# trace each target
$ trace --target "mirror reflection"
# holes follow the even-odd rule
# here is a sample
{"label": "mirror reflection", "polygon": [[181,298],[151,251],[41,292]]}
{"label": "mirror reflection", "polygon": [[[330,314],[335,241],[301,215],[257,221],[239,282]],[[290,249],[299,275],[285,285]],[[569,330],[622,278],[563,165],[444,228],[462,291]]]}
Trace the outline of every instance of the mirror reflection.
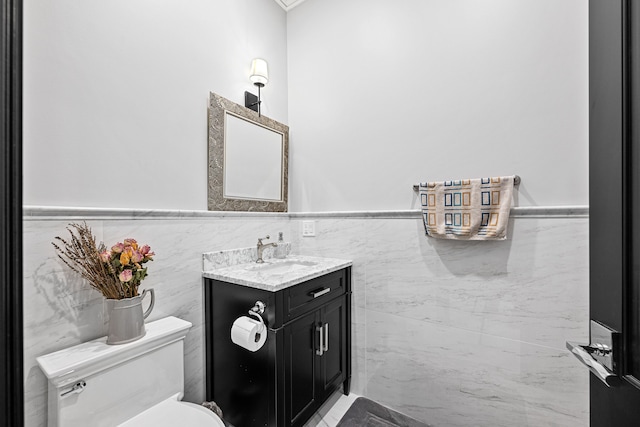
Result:
{"label": "mirror reflection", "polygon": [[229,112],[225,112],[224,173],[223,181],[225,198],[255,199],[259,200],[282,201],[282,184],[283,134],[272,129],[265,127]]}

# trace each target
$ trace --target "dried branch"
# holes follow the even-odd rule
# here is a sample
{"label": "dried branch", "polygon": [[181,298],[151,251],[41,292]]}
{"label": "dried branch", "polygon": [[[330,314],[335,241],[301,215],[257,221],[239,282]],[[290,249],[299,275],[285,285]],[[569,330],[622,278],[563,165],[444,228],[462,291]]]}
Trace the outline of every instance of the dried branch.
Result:
{"label": "dried branch", "polygon": [[85,222],[82,224],[71,223],[67,229],[70,234],[70,240],[66,240],[58,236],[54,237],[57,242],[51,242],[57,252],[58,257],[73,271],[82,276],[95,289],[102,293],[105,298],[120,299],[124,297],[125,293],[116,273],[110,265],[102,261],[100,254],[106,249],[103,244],[97,245],[91,230]]}

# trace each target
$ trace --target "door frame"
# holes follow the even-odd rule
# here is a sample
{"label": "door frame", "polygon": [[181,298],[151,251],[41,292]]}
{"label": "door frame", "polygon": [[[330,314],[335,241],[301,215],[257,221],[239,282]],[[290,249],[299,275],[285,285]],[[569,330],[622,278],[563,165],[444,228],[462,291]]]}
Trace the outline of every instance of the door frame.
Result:
{"label": "door frame", "polygon": [[630,346],[630,316],[639,311],[632,305],[633,253],[633,192],[637,184],[632,180],[638,168],[632,154],[638,144],[634,139],[640,124],[632,115],[632,107],[638,103],[631,91],[638,78],[631,73],[638,64],[631,63],[632,55],[631,30],[637,26],[630,18],[630,6],[636,7],[636,0],[603,0],[589,0],[589,203],[590,279],[589,283],[590,301],[590,319],[622,334],[622,345],[614,348],[614,371],[621,378],[609,388],[594,375],[590,375],[590,426],[636,426],[640,416],[640,390],[637,379],[630,375],[629,361],[632,354]]}
{"label": "door frame", "polygon": [[0,366],[2,370],[0,376],[0,419],[3,425],[20,427],[24,425],[23,346],[23,312],[22,297],[23,282],[22,223],[22,52],[23,4],[22,0],[2,0],[1,15],[0,71],[2,107],[0,130],[2,134],[2,149],[0,149],[2,197],[0,199],[0,230],[2,245],[0,252],[0,273],[2,277],[0,284],[0,349]]}

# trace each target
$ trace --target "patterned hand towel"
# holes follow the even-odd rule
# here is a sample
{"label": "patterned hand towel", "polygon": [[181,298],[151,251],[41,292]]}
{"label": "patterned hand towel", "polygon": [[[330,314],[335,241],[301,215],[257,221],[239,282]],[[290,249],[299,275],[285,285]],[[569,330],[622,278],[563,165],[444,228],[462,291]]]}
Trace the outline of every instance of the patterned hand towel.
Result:
{"label": "patterned hand towel", "polygon": [[465,240],[506,240],[506,233],[511,205],[515,176],[499,177],[438,182],[427,182],[419,184],[419,192],[422,208],[424,226],[427,235],[435,238]]}

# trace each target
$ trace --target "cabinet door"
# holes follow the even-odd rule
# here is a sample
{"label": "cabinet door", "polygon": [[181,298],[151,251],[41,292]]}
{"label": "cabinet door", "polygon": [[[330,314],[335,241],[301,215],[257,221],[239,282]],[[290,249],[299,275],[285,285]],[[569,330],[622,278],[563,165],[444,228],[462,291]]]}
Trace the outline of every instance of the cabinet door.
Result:
{"label": "cabinet door", "polygon": [[315,352],[319,346],[320,320],[319,311],[315,311],[293,321],[284,327],[285,389],[284,395],[285,419],[285,426],[300,425],[312,415],[318,407],[320,403],[318,394],[319,388],[317,384],[318,357]]}
{"label": "cabinet door", "polygon": [[346,337],[347,329],[345,298],[338,298],[321,309],[321,318],[323,338],[322,342],[324,346],[322,354],[319,358],[319,372],[318,385],[320,389],[319,393],[324,397],[336,390],[340,383],[344,381],[346,369],[346,345],[347,341]]}

